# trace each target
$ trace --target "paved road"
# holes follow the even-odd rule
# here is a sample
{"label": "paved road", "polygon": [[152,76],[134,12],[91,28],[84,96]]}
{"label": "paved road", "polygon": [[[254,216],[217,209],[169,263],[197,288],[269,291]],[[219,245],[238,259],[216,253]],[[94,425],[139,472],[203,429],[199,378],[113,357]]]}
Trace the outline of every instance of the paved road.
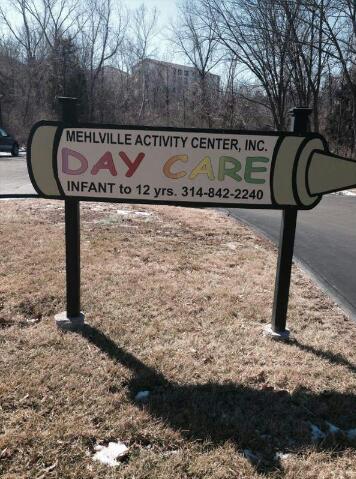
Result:
{"label": "paved road", "polygon": [[[317,207],[312,210],[299,212],[298,216],[295,249],[295,256],[329,292],[335,300],[356,319],[356,196],[329,195],[324,197]],[[270,210],[259,210],[229,209],[230,214],[255,228],[277,243],[279,238],[281,212]]]}
{"label": "paved road", "polygon": [[24,153],[21,153],[19,158],[13,158],[6,154],[0,153],[0,195],[13,194],[23,195],[28,194],[37,194],[33,188],[28,175],[26,163],[26,157]]}
{"label": "paved road", "polygon": [[[295,251],[295,255],[325,288],[327,288],[336,301],[356,318],[356,197],[336,195],[327,195],[317,207],[310,211],[298,212],[298,218]],[[25,155],[15,159],[5,155],[0,155],[0,196],[6,194],[36,194],[30,182],[27,171]],[[281,216],[281,212],[270,210],[259,210],[229,209],[231,215],[253,226],[275,242],[278,242]]]}

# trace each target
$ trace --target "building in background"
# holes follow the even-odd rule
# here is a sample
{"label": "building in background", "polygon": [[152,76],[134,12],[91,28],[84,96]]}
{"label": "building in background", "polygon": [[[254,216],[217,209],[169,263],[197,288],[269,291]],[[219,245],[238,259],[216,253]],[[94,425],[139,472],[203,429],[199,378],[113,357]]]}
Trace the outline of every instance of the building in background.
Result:
{"label": "building in background", "polygon": [[210,127],[214,121],[212,117],[213,111],[216,111],[215,105],[220,95],[220,76],[207,72],[202,75],[197,68],[189,66],[146,58],[132,66],[132,82],[133,96],[138,105],[137,110],[138,114],[137,121],[142,124],[148,123],[153,124],[160,124],[161,122],[167,126],[186,126]]}
{"label": "building in background", "polygon": [[[132,72],[135,79],[138,83],[142,79],[145,83],[158,82],[164,85],[172,93],[180,93],[183,91],[191,90],[200,85],[203,79],[198,70],[194,67],[188,66],[146,58],[134,66]],[[209,88],[218,91],[220,86],[220,76],[209,72],[206,73],[204,78],[206,83]]]}

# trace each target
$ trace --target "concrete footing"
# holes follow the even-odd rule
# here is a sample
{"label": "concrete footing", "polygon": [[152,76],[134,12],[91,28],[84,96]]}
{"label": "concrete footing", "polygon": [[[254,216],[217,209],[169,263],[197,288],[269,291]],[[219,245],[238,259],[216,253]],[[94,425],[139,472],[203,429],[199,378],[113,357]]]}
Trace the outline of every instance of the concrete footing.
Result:
{"label": "concrete footing", "polygon": [[73,330],[80,329],[85,323],[85,316],[83,312],[82,311],[78,317],[69,317],[68,318],[66,310],[62,312],[57,314],[54,316],[57,327],[63,330]]}
{"label": "concrete footing", "polygon": [[266,336],[270,337],[271,339],[284,341],[288,341],[290,338],[290,331],[286,329],[285,331],[281,332],[277,332],[272,329],[271,325],[267,325],[263,330],[263,334]]}

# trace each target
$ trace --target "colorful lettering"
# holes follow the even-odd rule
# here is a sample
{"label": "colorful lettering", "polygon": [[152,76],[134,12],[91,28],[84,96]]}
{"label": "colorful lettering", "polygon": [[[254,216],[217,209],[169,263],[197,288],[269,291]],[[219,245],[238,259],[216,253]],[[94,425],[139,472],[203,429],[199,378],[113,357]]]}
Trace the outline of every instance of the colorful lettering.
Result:
{"label": "colorful lettering", "polygon": [[244,178],[247,183],[260,184],[264,184],[266,180],[263,178],[258,178],[251,176],[255,173],[263,173],[267,172],[267,168],[263,166],[257,167],[259,166],[254,166],[255,163],[268,163],[269,159],[265,157],[247,157],[246,162]]}
{"label": "colorful lettering", "polygon": [[[88,162],[86,158],[80,153],[68,148],[64,147],[62,150],[62,173],[70,175],[80,175],[86,172],[88,168]],[[80,162],[80,166],[76,168],[69,168],[69,157],[74,158]]]}
{"label": "colorful lettering", "polygon": [[110,152],[106,152],[98,161],[93,167],[90,174],[97,175],[99,171],[105,169],[109,170],[112,176],[117,176],[117,172],[113,159],[112,155]]}
{"label": "colorful lettering", "polygon": [[211,164],[211,160],[209,156],[205,156],[199,163],[192,171],[189,177],[189,179],[193,180],[194,179],[200,174],[204,174],[208,176],[209,180],[215,180],[213,169]]}
{"label": "colorful lettering", "polygon": [[175,155],[168,159],[166,163],[164,164],[163,168],[163,172],[166,177],[173,179],[178,179],[184,177],[187,173],[183,170],[179,172],[172,172],[171,169],[174,164],[175,163],[179,161],[186,162],[188,161],[188,156],[186,155]]}
{"label": "colorful lettering", "polygon": [[143,152],[139,153],[135,160],[132,162],[126,154],[125,152],[119,152],[119,155],[124,162],[128,168],[128,172],[127,170],[125,177],[131,177],[135,172],[146,155]]}
{"label": "colorful lettering", "polygon": [[[240,182],[242,179],[242,177],[236,173],[241,170],[241,165],[240,161],[232,157],[226,156],[221,156],[219,160],[219,164],[218,179],[222,182],[225,178],[225,176],[228,176],[234,179],[235,181]],[[229,168],[227,168],[227,164],[233,165]]]}

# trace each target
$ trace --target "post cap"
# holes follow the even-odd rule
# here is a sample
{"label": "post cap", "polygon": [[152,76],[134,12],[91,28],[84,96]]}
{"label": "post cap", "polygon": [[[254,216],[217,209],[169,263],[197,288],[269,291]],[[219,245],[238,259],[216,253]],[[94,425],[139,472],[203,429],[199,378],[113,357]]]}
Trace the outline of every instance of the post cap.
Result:
{"label": "post cap", "polygon": [[70,102],[77,102],[79,98],[73,97],[57,96],[56,98],[59,102],[63,103]]}
{"label": "post cap", "polygon": [[288,113],[292,116],[296,116],[300,114],[310,115],[312,113],[313,109],[308,107],[297,107],[290,109]]}
{"label": "post cap", "polygon": [[289,114],[291,118],[291,126],[290,130],[297,134],[303,134],[310,130],[310,115],[313,110],[308,107],[297,107],[299,108],[294,108],[289,111]]}

